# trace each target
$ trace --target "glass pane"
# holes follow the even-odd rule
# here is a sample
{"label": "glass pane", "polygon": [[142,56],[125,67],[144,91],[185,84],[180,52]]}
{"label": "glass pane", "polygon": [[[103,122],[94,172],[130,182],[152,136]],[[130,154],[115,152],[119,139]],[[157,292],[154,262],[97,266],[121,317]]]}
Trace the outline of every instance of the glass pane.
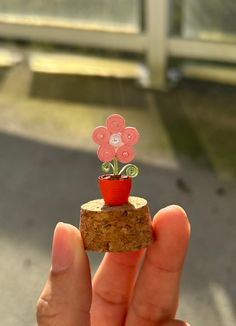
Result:
{"label": "glass pane", "polygon": [[61,19],[67,20],[78,23],[79,22],[89,26],[91,25],[98,28],[118,28],[133,32],[141,30],[141,14],[142,0],[64,0],[52,0],[48,1],[42,0],[0,0],[0,15],[15,15],[24,17],[26,16],[35,17],[43,19],[52,18],[56,20]]}
{"label": "glass pane", "polygon": [[229,41],[235,41],[236,35],[236,1],[234,0],[189,0],[182,0],[182,36],[190,38],[194,38],[210,40]]}

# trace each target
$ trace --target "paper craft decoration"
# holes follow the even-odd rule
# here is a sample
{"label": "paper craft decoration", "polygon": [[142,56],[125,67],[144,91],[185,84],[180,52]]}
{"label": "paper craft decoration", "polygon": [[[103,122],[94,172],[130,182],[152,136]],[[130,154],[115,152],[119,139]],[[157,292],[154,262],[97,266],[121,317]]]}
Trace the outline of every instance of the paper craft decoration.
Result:
{"label": "paper craft decoration", "polygon": [[[95,129],[92,134],[92,139],[98,146],[97,154],[100,161],[102,161],[102,170],[105,174],[98,177],[98,184],[103,199],[93,200],[81,206],[80,217],[80,230],[83,238],[85,249],[89,250],[100,251],[121,252],[141,249],[150,245],[153,241],[153,235],[148,205],[145,199],[138,197],[130,196],[132,184],[132,179],[138,175],[139,171],[138,167],[132,163],[135,155],[133,146],[139,141],[139,133],[135,127],[126,127],[125,119],[120,114],[112,114],[106,120],[105,126],[100,126]],[[119,164],[126,164],[120,168]]]}

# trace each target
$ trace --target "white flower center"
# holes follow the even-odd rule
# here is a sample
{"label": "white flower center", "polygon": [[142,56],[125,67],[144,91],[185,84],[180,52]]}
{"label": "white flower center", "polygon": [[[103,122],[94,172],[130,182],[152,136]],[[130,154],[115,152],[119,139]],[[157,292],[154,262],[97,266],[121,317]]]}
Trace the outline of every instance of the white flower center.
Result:
{"label": "white flower center", "polygon": [[109,143],[115,147],[117,147],[122,143],[121,134],[119,133],[115,134],[113,134],[110,136]]}

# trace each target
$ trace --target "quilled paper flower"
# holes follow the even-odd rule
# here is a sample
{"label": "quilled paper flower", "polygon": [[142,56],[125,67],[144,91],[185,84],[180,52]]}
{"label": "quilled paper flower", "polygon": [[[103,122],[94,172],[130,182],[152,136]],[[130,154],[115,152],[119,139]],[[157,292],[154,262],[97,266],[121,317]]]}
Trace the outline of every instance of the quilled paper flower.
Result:
{"label": "quilled paper flower", "polygon": [[127,163],[131,162],[134,158],[134,153],[132,145],[136,144],[139,139],[139,134],[136,128],[130,127],[125,127],[125,119],[121,115],[117,114],[112,114],[107,118],[106,123],[106,127],[102,126],[96,127],[92,135],[93,141],[99,145],[97,154],[99,159],[103,162],[109,162],[116,159],[122,163]]}
{"label": "quilled paper flower", "polygon": [[[138,175],[139,171],[138,167],[135,165],[130,163],[134,158],[134,154],[133,145],[136,144],[139,139],[139,134],[135,127],[125,127],[125,120],[120,114],[111,114],[106,120],[106,126],[100,126],[94,129],[92,136],[93,140],[99,146],[97,153],[99,159],[103,162],[102,166],[102,170],[106,174],[99,176],[98,180],[99,188],[104,200],[105,204],[113,206],[126,204],[128,202],[132,184],[131,180]],[[126,164],[119,170],[119,162]],[[112,169],[113,174],[109,173]]]}

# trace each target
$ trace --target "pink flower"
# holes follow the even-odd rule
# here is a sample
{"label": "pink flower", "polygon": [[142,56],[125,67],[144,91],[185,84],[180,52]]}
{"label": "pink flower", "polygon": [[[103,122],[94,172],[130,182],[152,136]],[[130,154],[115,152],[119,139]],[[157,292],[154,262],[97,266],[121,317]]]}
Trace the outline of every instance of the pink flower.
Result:
{"label": "pink flower", "polygon": [[117,114],[113,114],[108,117],[106,121],[106,127],[102,126],[96,127],[92,135],[93,141],[99,145],[97,154],[99,159],[103,162],[109,162],[116,158],[123,163],[128,163],[134,159],[134,153],[132,145],[136,144],[139,138],[139,134],[136,128],[130,127],[125,127],[125,120],[122,116]]}

